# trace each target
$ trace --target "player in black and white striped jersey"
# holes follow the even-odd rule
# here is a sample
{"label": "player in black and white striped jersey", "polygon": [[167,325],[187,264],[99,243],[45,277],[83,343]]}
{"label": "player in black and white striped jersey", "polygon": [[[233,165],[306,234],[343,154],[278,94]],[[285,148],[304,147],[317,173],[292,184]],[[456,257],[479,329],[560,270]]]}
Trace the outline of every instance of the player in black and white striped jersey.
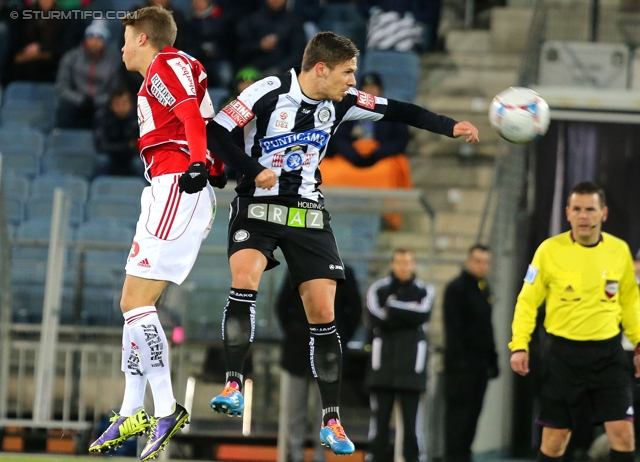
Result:
{"label": "player in black and white striped jersey", "polygon": [[[358,50],[350,40],[330,32],[320,32],[310,41],[304,52],[301,70],[292,69],[282,77],[267,77],[250,86],[220,112],[208,126],[210,148],[225,163],[248,163],[257,160],[264,169],[255,175],[239,177],[236,196],[231,206],[228,248],[232,277],[231,292],[224,312],[223,331],[227,371],[227,383],[224,391],[210,402],[213,410],[241,416],[243,405],[241,390],[244,359],[254,336],[255,304],[259,282],[263,272],[279,264],[272,254],[280,246],[287,262],[292,286],[300,292],[310,326],[311,366],[319,385],[323,409],[323,422],[319,438],[337,454],[351,454],[355,450],[340,424],[338,403],[341,371],[341,344],[335,328],[333,306],[336,283],[344,279],[344,269],[330,225],[330,216],[324,208],[319,167],[331,136],[343,120],[384,120],[397,121],[451,137],[466,136],[467,142],[478,142],[478,130],[468,122],[459,122],[411,104],[374,96],[355,89]],[[231,132],[235,130],[244,130],[244,147],[233,145]]]}

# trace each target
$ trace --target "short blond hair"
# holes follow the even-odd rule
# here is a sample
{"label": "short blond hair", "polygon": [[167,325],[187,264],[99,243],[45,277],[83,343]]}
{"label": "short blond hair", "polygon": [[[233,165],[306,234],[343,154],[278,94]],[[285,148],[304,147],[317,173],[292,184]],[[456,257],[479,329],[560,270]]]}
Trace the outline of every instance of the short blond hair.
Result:
{"label": "short blond hair", "polygon": [[152,46],[160,50],[168,46],[172,46],[175,42],[177,34],[177,27],[172,12],[156,5],[142,8],[127,14],[126,18],[120,21],[126,26],[130,26],[140,33],[144,33],[147,37]]}

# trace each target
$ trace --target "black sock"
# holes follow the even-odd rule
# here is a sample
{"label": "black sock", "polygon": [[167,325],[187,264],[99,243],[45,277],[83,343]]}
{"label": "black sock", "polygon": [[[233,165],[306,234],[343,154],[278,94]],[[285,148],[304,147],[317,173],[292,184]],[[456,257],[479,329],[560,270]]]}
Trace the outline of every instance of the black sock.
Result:
{"label": "black sock", "polygon": [[243,384],[243,372],[245,360],[255,333],[255,304],[257,296],[257,291],[231,288],[228,300],[224,310],[222,325],[222,334],[225,352],[226,368],[226,382],[235,381],[241,389]]}
{"label": "black sock", "polygon": [[617,451],[613,449],[610,449],[610,462],[634,462],[635,456],[633,451],[629,452],[625,452]]}
{"label": "black sock", "polygon": [[323,413],[323,424],[326,425],[330,419],[339,419],[339,410],[338,405],[341,382],[342,366],[342,352],[340,338],[336,329],[335,322],[324,324],[310,324],[310,356],[312,371],[317,380],[321,397]]}
{"label": "black sock", "polygon": [[546,455],[540,450],[539,450],[537,455],[536,462],[562,462],[562,456],[558,457],[551,457]]}

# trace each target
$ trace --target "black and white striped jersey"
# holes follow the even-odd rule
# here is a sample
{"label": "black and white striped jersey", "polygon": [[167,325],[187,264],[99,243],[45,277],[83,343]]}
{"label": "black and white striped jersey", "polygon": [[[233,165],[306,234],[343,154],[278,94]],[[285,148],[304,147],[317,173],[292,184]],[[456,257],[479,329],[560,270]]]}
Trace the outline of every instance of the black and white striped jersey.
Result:
{"label": "black and white striped jersey", "polygon": [[[397,108],[393,111],[388,110],[390,104],[401,105],[407,104],[365,93],[354,88],[349,89],[347,95],[339,102],[313,100],[304,95],[299,85],[296,70],[292,69],[282,77],[271,76],[256,82],[241,93],[237,98],[218,113],[213,121],[230,132],[237,129],[244,129],[244,153],[256,160],[264,167],[273,170],[279,179],[271,190],[255,188],[254,178],[247,175],[240,176],[236,190],[238,195],[253,197],[283,196],[303,198],[323,203],[323,196],[319,189],[321,178],[319,165],[325,154],[329,140],[343,120],[397,120],[451,136],[455,121],[443,116],[438,116],[414,105],[409,105],[436,118],[436,124],[424,124],[424,118],[416,115],[408,120],[406,114],[398,116],[402,111]],[[393,118],[385,117],[390,112],[397,113]]]}

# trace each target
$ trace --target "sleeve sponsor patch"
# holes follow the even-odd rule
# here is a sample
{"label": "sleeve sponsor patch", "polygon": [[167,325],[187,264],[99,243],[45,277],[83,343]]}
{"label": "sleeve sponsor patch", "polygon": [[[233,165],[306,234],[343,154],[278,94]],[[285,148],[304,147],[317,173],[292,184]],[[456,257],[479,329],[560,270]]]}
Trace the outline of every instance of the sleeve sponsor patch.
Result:
{"label": "sleeve sponsor patch", "polygon": [[524,282],[531,284],[533,284],[537,276],[539,270],[533,266],[529,264],[526,274],[524,278]]}
{"label": "sleeve sponsor patch", "polygon": [[171,93],[167,87],[161,79],[157,73],[152,76],[151,81],[151,86],[150,90],[154,97],[164,106],[171,107],[176,101],[176,99]]}
{"label": "sleeve sponsor patch", "polygon": [[178,78],[181,84],[189,96],[196,96],[196,88],[192,71],[191,67],[181,58],[173,58],[166,61]]}
{"label": "sleeve sponsor patch", "polygon": [[238,127],[243,127],[254,117],[254,113],[239,99],[236,99],[230,103],[221,111],[231,118],[235,122]]}
{"label": "sleeve sponsor patch", "polygon": [[374,109],[376,104],[375,100],[375,96],[358,90],[358,93],[356,103],[359,106],[372,110]]}

